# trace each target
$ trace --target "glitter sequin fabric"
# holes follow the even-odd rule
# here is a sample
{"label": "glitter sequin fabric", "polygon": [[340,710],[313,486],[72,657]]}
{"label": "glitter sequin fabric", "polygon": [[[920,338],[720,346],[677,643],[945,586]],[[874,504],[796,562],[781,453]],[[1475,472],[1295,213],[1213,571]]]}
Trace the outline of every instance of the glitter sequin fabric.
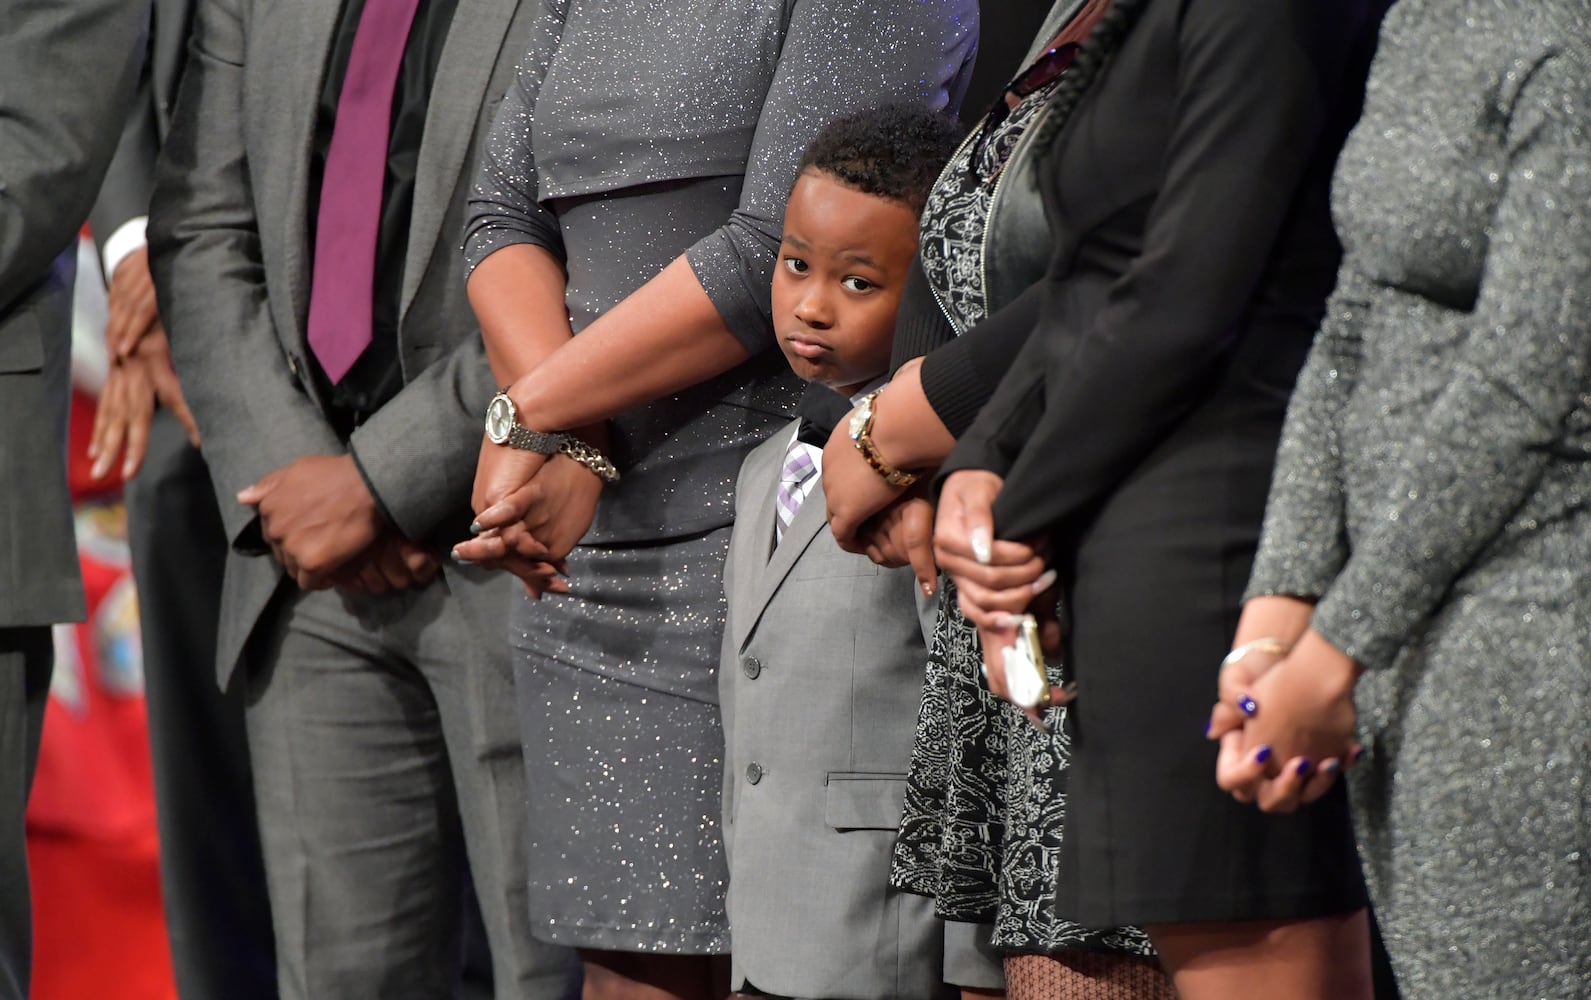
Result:
{"label": "glitter sequin fabric", "polygon": [[1316,595],[1315,628],[1368,667],[1356,694],[1368,759],[1351,775],[1356,817],[1373,898],[1404,998],[1591,996],[1591,616],[1591,72],[1591,14],[1580,0],[1400,0],[1386,20],[1364,117],[1344,154],[1335,185],[1335,210],[1347,254],[1337,294],[1292,402],[1251,592]]}
{"label": "glitter sequin fabric", "polygon": [[602,495],[593,529],[570,559],[571,597],[516,602],[512,615],[533,830],[531,907],[539,937],[600,949],[702,953],[727,951],[718,819],[721,735],[714,678],[723,621],[721,574],[735,478],[745,454],[789,419],[801,388],[774,347],[767,300],[785,203],[803,148],[823,126],[847,111],[897,100],[954,110],[965,84],[978,28],[975,0],[541,0],[539,21],[483,151],[463,247],[468,268],[505,245],[538,245],[566,263],[570,314],[576,334],[683,252],[728,328],[757,356],[730,373],[612,420],[612,452],[625,477]]}

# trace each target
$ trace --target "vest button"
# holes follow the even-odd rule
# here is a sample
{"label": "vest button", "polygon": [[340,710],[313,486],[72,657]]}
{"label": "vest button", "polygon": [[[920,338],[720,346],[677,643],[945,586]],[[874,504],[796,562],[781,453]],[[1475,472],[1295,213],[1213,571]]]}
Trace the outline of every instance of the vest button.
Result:
{"label": "vest button", "polygon": [[758,784],[764,775],[764,770],[762,766],[755,762],[751,762],[747,767],[745,772],[747,783],[754,785]]}
{"label": "vest button", "polygon": [[749,679],[756,679],[760,674],[762,667],[761,663],[756,657],[748,656],[743,659],[741,664],[744,675]]}

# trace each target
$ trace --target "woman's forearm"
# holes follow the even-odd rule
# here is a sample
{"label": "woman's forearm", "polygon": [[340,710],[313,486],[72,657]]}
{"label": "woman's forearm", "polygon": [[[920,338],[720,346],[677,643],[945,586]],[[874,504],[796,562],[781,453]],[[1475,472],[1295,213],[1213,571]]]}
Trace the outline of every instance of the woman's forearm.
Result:
{"label": "woman's forearm", "polygon": [[680,391],[733,368],[751,355],[725,324],[686,260],[682,256],[572,339],[547,354],[527,373],[520,373],[510,392],[523,424],[536,430],[553,431],[591,424]]}
{"label": "woman's forearm", "polygon": [[469,278],[466,292],[481,327],[483,339],[496,384],[506,387],[538,366],[571,339],[572,333],[565,301],[567,278],[562,264],[555,256],[539,246],[518,243],[497,250],[481,261]]}
{"label": "woman's forearm", "polygon": [[891,464],[901,469],[926,470],[937,468],[955,445],[955,440],[928,401],[920,380],[921,359],[914,359],[901,367],[875,401],[871,438],[880,455]]}

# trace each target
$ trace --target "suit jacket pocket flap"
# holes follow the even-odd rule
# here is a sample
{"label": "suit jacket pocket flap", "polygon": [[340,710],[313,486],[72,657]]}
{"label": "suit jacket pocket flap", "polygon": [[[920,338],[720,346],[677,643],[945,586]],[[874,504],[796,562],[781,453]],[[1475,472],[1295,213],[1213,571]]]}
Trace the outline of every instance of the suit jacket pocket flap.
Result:
{"label": "suit jacket pocket flap", "polygon": [[826,804],[826,823],[836,830],[868,829],[894,830],[899,828],[902,816],[906,781],[905,775],[889,773],[832,772],[827,775]]}

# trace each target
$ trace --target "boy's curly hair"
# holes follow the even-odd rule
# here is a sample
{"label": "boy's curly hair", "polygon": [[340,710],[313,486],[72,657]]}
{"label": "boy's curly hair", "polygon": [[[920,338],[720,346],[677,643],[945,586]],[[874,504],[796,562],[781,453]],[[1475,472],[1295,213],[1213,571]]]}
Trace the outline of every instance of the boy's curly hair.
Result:
{"label": "boy's curly hair", "polygon": [[963,134],[961,126],[951,117],[912,105],[894,104],[847,114],[826,126],[807,148],[799,165],[802,172],[812,168],[864,193],[903,202],[919,214],[946,161],[952,155]]}

